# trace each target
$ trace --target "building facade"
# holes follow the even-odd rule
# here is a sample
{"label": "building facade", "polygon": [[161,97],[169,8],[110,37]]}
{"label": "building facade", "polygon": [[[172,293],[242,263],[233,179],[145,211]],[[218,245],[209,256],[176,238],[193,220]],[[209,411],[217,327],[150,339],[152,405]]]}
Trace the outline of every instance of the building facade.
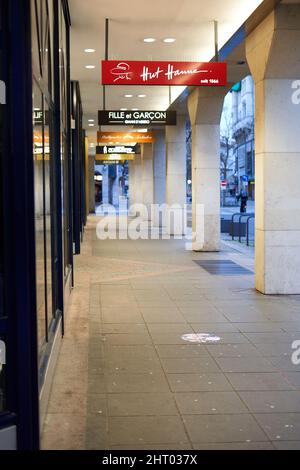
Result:
{"label": "building facade", "polygon": [[240,82],[236,85],[232,91],[232,136],[234,143],[233,150],[235,161],[235,172],[237,188],[238,192],[245,187],[248,192],[249,198],[254,199],[255,193],[255,177],[254,154],[254,84],[251,76],[247,76]]}

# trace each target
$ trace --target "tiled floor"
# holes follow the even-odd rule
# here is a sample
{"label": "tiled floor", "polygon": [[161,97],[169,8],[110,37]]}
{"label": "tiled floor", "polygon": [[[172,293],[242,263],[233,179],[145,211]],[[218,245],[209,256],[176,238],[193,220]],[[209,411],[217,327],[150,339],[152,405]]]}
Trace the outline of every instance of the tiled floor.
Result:
{"label": "tiled floor", "polygon": [[[99,241],[95,229],[98,218],[90,217],[86,231],[81,255],[76,258],[75,289],[72,295],[63,343],[55,376],[43,436],[43,449],[296,449],[300,449],[300,367],[291,364],[292,341],[300,338],[300,302],[298,297],[269,297],[258,294],[253,288],[253,275],[232,276],[212,275],[194,263],[195,260],[228,259],[253,270],[253,258],[236,251],[228,243],[220,253],[195,253],[184,250],[184,241],[176,240],[129,241],[121,240]],[[213,333],[221,339],[217,344],[189,344],[180,337],[189,333]]]}

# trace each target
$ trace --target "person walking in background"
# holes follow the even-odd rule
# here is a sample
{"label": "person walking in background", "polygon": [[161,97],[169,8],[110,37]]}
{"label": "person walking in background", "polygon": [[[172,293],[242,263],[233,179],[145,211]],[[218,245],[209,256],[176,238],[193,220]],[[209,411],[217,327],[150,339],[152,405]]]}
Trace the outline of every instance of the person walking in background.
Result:
{"label": "person walking in background", "polygon": [[245,188],[242,188],[239,195],[237,196],[237,200],[240,200],[240,211],[241,213],[245,213],[247,210],[247,206],[248,196],[247,192]]}

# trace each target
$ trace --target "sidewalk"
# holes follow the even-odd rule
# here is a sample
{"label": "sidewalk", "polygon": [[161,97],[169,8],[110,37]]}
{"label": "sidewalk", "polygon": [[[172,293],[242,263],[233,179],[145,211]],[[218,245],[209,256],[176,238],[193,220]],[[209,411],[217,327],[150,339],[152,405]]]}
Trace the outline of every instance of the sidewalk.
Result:
{"label": "sidewalk", "polygon": [[[252,272],[237,275],[224,269],[223,274],[211,274],[194,262],[232,261],[253,271],[254,258],[226,243],[221,253],[196,253],[184,250],[184,240],[96,240],[95,229],[100,217],[89,217],[81,256],[75,257],[76,271],[75,286],[67,316],[67,326],[55,375],[43,436],[43,449],[300,449],[300,367],[291,363],[292,341],[300,339],[300,296],[265,296],[254,291]],[[195,343],[187,341],[183,335],[194,335],[202,333],[220,338],[210,343]]]}

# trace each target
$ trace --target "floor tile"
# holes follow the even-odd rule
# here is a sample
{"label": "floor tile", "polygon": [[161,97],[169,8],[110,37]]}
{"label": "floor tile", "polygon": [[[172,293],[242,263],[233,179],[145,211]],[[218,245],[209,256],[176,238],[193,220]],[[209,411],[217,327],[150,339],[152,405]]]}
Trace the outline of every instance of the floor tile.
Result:
{"label": "floor tile", "polygon": [[151,392],[156,393],[169,391],[169,387],[167,382],[163,373],[159,373],[155,372],[137,374],[120,372],[122,373],[111,374],[107,374],[105,378],[108,393],[136,392]]}
{"label": "floor tile", "polygon": [[234,323],[234,325],[240,332],[245,333],[254,333],[275,332],[282,332],[283,330],[280,325],[274,323],[270,321],[266,322],[260,322],[238,323]]}
{"label": "floor tile", "polygon": [[207,349],[212,356],[215,357],[255,357],[260,356],[260,353],[256,347],[250,344],[216,344],[212,345],[207,345]]}
{"label": "floor tile", "polygon": [[178,345],[160,344],[156,346],[157,354],[162,358],[194,358],[200,356],[209,356],[206,346],[202,345],[189,345],[183,344]]}
{"label": "floor tile", "polygon": [[282,343],[292,344],[293,340],[294,342],[295,337],[292,333],[280,332],[266,332],[262,333],[245,333],[245,336],[253,343],[264,344],[269,343],[273,344]]}
{"label": "floor tile", "polygon": [[87,414],[97,414],[103,416],[107,416],[108,413],[107,394],[103,393],[104,394],[96,393],[88,393],[87,396],[87,406],[86,410]]}
{"label": "floor tile", "polygon": [[186,374],[168,374],[167,377],[172,391],[175,392],[203,391],[223,391],[232,390],[232,386],[224,375],[220,373],[212,374]]}
{"label": "floor tile", "polygon": [[163,416],[178,415],[178,411],[174,400],[172,394],[168,393],[129,393],[117,394],[108,394],[108,410],[109,416]]}
{"label": "floor tile", "polygon": [[163,442],[182,444],[188,443],[188,439],[184,427],[180,418],[175,416],[153,417],[144,416],[140,417],[125,417],[121,418],[117,417],[113,417],[109,419],[109,437],[111,445],[126,444],[130,444],[134,446],[137,443],[142,445],[142,443],[149,444],[159,444]]}
{"label": "floor tile", "polygon": [[300,414],[294,413],[275,413],[271,414],[255,414],[256,419],[269,437],[273,441],[294,441],[298,439],[300,434]]}
{"label": "floor tile", "polygon": [[249,391],[240,392],[240,396],[252,412],[259,413],[295,413],[300,412],[300,391],[255,391],[247,392]]}
{"label": "floor tile", "polygon": [[300,372],[284,372],[283,375],[287,382],[296,389],[299,389],[300,391]]}
{"label": "floor tile", "polygon": [[108,434],[107,430],[108,424],[107,417],[101,414],[97,413],[91,413],[87,415],[86,434],[86,441],[85,445],[87,450],[105,450],[108,446]]}
{"label": "floor tile", "polygon": [[152,343],[150,335],[146,332],[146,333],[133,334],[129,333],[115,334],[109,334],[103,335],[103,341],[104,341],[109,345],[143,345],[148,344],[150,345]]}
{"label": "floor tile", "polygon": [[226,376],[236,391],[255,391],[274,390],[272,391],[281,390],[292,390],[293,386],[288,382],[282,374],[278,373],[227,373]]}
{"label": "floor tile", "polygon": [[215,359],[222,371],[227,372],[276,372],[275,368],[267,359],[258,357],[242,357],[220,358],[216,357]]}
{"label": "floor tile", "polygon": [[292,352],[291,345],[291,343],[259,343],[255,345],[258,351],[259,351],[261,355],[265,357],[282,356],[286,356],[290,357]]}
{"label": "floor tile", "polygon": [[209,357],[188,358],[184,358],[162,358],[162,365],[166,373],[198,373],[196,372],[203,373],[208,372],[212,373],[216,373],[220,371],[219,367],[217,365],[213,359]]}
{"label": "floor tile", "polygon": [[248,413],[248,410],[235,392],[227,391],[229,392],[201,392],[179,393],[175,394],[176,401],[178,405],[181,415],[191,414],[193,415],[198,414],[233,414]]}
{"label": "floor tile", "polygon": [[223,323],[191,323],[191,326],[195,332],[199,332],[222,333],[228,333],[239,332],[239,331],[238,327],[234,324],[233,324],[228,321],[229,322]]}
{"label": "floor tile", "polygon": [[146,324],[142,323],[126,323],[114,324],[110,324],[104,323],[102,329],[102,333],[105,334],[141,334],[147,332]]}
{"label": "floor tile", "polygon": [[268,440],[267,436],[258,425],[252,416],[243,414],[234,414],[232,415],[185,415],[184,420],[188,433],[193,443],[209,443],[236,442],[245,443],[254,441],[258,442]]}
{"label": "floor tile", "polygon": [[141,311],[143,316],[144,321],[147,323],[168,323],[166,324],[173,323],[186,323],[186,320],[176,307],[164,307],[141,307]]}

